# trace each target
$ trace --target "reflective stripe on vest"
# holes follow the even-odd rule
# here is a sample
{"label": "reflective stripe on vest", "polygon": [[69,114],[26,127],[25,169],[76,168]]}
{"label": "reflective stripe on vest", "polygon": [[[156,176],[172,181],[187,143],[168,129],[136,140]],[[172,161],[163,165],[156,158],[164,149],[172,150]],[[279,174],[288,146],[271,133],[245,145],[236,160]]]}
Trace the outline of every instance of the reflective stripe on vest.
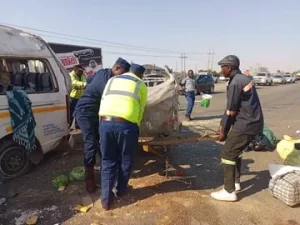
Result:
{"label": "reflective stripe on vest", "polygon": [[[138,95],[139,91],[139,88],[142,83],[142,81],[138,79],[128,75],[118,75],[120,76],[116,76],[112,78],[111,77],[111,82],[110,82],[106,92],[103,96],[110,95],[110,94],[119,95],[127,96],[132,98],[139,102],[140,102],[140,99]],[[127,91],[117,90],[111,90],[111,86],[114,80],[115,79],[127,79],[135,82],[136,84],[136,85],[135,89],[133,93]]]}

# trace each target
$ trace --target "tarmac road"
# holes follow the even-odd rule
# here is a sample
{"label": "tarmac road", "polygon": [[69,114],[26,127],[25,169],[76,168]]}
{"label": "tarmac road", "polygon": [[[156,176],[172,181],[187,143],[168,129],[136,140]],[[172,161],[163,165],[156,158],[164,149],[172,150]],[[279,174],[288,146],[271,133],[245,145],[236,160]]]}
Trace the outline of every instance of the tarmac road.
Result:
{"label": "tarmac road", "polygon": [[[219,162],[219,153],[223,143],[205,142],[192,144],[183,144],[173,147],[168,156],[169,162],[176,170],[164,173],[165,159],[143,153],[139,153],[134,172],[130,184],[134,187],[124,198],[116,202],[115,209],[104,213],[99,204],[100,191],[91,197],[96,201],[94,206],[88,213],[78,213],[72,209],[80,202],[80,196],[85,195],[83,182],[72,182],[63,193],[56,192],[50,181],[56,176],[68,172],[75,166],[82,165],[82,154],[79,150],[67,155],[55,152],[46,156],[44,162],[27,175],[4,184],[0,185],[0,199],[3,195],[9,200],[4,204],[0,206],[0,225],[21,224],[29,216],[34,214],[39,216],[39,224],[46,225],[62,224],[87,225],[95,224],[102,225],[135,225],[230,225],[300,225],[299,208],[291,208],[271,196],[267,188],[270,177],[267,169],[269,163],[282,163],[276,152],[254,152],[246,153],[244,158],[242,184],[243,190],[238,194],[240,201],[233,203],[227,203],[215,201],[208,196],[212,190],[221,188],[223,177]],[[267,87],[257,87],[263,107],[266,124],[274,131],[278,138],[285,134],[295,136],[296,130],[300,130],[300,100],[299,95],[300,83],[287,85]],[[214,129],[218,126],[221,116],[225,109],[226,97],[225,93],[226,87],[224,83],[216,84],[217,93],[213,94],[211,106],[205,109],[196,104],[193,114],[195,121],[186,125],[196,128],[199,124]],[[185,102],[184,97],[180,95],[180,117],[184,117]]]}
{"label": "tarmac road", "polygon": [[[265,123],[272,128],[272,130],[276,131],[276,135],[280,138],[285,134],[296,135],[296,130],[300,130],[300,118],[299,109],[300,95],[299,97],[300,81],[299,83],[282,85],[266,86],[258,86],[257,88],[263,109],[264,113]],[[224,82],[216,84],[215,90],[216,92],[212,95],[213,97],[211,104],[209,108],[202,108],[199,103],[196,102],[201,100],[201,96],[197,96],[195,106],[192,115],[196,120],[211,119],[219,118],[223,114],[225,110],[226,102],[226,86]],[[184,112],[186,104],[184,96],[180,96],[180,111],[181,119],[184,119]]]}

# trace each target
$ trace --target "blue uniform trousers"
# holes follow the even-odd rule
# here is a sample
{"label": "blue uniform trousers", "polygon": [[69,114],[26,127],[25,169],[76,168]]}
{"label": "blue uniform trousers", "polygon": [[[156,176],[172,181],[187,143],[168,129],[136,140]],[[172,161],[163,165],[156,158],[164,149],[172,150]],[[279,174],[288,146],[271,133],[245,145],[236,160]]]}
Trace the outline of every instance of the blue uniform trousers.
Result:
{"label": "blue uniform trousers", "polygon": [[117,195],[120,196],[124,194],[127,188],[128,182],[131,174],[133,163],[134,157],[137,150],[138,145],[139,129],[137,125],[129,122],[117,122],[113,120],[111,121],[101,121],[99,129],[100,137],[100,146],[102,157],[101,187],[102,187],[101,201],[103,205],[109,206],[113,196],[112,190],[115,186],[115,182],[117,181],[116,186],[117,191]]}
{"label": "blue uniform trousers", "polygon": [[99,117],[97,116],[93,116],[83,115],[77,111],[76,112],[76,119],[78,124],[80,128],[84,143],[84,163],[85,167],[94,167],[96,160],[96,155],[97,151],[100,155],[99,142],[99,135],[98,131],[99,125]]}
{"label": "blue uniform trousers", "polygon": [[[70,126],[72,125],[75,115],[75,110],[77,103],[79,99],[71,98],[70,99],[70,115],[71,119],[70,124],[71,122]],[[75,118],[75,128],[78,129],[79,127],[78,128],[78,124]]]}
{"label": "blue uniform trousers", "polygon": [[195,98],[195,93],[193,92],[185,92],[185,97],[187,101],[187,106],[185,116],[190,117],[194,106]]}

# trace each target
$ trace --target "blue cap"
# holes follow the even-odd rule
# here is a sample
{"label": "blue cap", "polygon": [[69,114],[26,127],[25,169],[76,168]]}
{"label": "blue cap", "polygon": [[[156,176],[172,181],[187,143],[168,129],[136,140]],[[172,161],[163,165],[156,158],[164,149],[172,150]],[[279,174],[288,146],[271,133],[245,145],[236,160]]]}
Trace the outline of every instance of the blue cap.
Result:
{"label": "blue cap", "polygon": [[130,65],[127,61],[120,57],[119,57],[116,62],[115,64],[119,65],[121,67],[127,71],[129,71]]}
{"label": "blue cap", "polygon": [[143,75],[145,71],[145,67],[142,66],[137,64],[131,64],[130,71],[136,75],[138,76],[142,76]]}

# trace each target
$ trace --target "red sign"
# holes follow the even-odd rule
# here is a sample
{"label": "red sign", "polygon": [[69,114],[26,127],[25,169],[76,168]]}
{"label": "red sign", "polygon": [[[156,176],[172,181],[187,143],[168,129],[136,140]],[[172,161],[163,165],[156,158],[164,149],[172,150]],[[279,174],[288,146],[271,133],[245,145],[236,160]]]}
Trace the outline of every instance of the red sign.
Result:
{"label": "red sign", "polygon": [[64,57],[60,57],[60,59],[63,65],[66,67],[78,64],[77,58],[74,56],[62,56]]}

